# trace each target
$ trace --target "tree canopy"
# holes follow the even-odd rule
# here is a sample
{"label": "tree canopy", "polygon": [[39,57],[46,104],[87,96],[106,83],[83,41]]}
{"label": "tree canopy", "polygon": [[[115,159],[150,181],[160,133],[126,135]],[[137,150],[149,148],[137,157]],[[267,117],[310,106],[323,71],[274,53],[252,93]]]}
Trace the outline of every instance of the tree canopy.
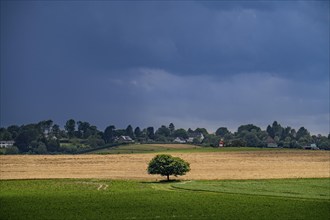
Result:
{"label": "tree canopy", "polygon": [[190,171],[190,164],[182,159],[178,157],[172,157],[171,155],[163,154],[161,155],[156,155],[149,163],[147,170],[149,174],[160,174],[161,176],[165,176],[167,177],[167,181],[169,181],[169,176],[172,175],[176,176],[180,175],[184,175],[188,172]]}
{"label": "tree canopy", "polygon": [[173,123],[168,126],[163,125],[156,129],[152,126],[145,128],[136,127],[134,131],[130,124],[125,129],[117,128],[113,125],[107,126],[103,131],[88,122],[70,119],[64,124],[64,129],[50,120],[44,120],[36,123],[23,125],[19,126],[15,125],[0,128],[0,141],[14,141],[13,149],[0,149],[0,154],[10,152],[39,154],[52,153],[75,153],[100,147],[104,147],[118,143],[122,136],[131,136],[131,142],[140,143],[173,143],[178,137],[185,143],[194,144],[207,147],[219,147],[220,140],[224,141],[224,146],[239,147],[267,147],[270,142],[280,147],[291,148],[305,148],[314,145],[321,149],[330,150],[330,135],[312,135],[304,126],[296,130],[288,126],[284,127],[276,121],[271,124],[264,130],[257,126],[252,124],[240,125],[235,133],[224,127],[219,127],[215,133],[210,133],[204,128],[189,129],[179,128],[176,129]]}

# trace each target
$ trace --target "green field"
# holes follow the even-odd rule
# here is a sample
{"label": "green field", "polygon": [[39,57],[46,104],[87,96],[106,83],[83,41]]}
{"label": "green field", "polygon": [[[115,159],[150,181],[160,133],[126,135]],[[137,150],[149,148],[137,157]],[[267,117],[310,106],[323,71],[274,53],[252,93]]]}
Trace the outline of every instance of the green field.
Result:
{"label": "green field", "polygon": [[89,152],[87,153],[104,154],[123,154],[146,153],[155,153],[178,152],[186,153],[203,152],[217,152],[221,151],[225,152],[234,151],[254,151],[265,150],[269,151],[276,150],[285,150],[287,151],[291,149],[264,148],[248,147],[230,147],[220,148],[206,147],[202,147],[194,145],[184,144],[176,144],[174,148],[173,145],[169,144],[131,144],[129,145],[124,145],[97,150]]}
{"label": "green field", "polygon": [[111,180],[81,179],[61,179],[57,180],[10,180],[0,181],[0,219],[330,219],[330,179],[295,179],[273,180],[255,180],[197,181],[175,182],[165,183]]}

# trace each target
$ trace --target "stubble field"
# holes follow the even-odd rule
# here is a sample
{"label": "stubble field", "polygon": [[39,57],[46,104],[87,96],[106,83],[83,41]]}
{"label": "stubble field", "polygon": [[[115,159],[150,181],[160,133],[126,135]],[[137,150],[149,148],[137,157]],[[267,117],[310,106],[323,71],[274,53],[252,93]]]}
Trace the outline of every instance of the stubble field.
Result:
{"label": "stubble field", "polygon": [[[189,162],[191,166],[191,172],[178,179],[187,180],[247,179],[299,178],[330,178],[330,152],[320,151],[284,150],[276,151],[254,151],[198,153],[171,153],[171,155],[180,157]],[[85,178],[118,179],[158,180],[162,177],[156,176],[148,175],[146,171],[148,163],[156,154],[120,154],[118,155],[30,155],[8,156],[0,156],[1,165],[0,170],[1,174],[0,179],[41,179],[64,178]]]}

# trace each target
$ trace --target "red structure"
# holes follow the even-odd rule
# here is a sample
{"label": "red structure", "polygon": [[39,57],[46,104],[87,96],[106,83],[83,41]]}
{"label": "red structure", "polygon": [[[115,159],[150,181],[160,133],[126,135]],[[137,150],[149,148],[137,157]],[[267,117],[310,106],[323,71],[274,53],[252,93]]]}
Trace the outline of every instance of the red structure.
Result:
{"label": "red structure", "polygon": [[224,147],[224,141],[222,140],[220,140],[219,145],[219,147]]}

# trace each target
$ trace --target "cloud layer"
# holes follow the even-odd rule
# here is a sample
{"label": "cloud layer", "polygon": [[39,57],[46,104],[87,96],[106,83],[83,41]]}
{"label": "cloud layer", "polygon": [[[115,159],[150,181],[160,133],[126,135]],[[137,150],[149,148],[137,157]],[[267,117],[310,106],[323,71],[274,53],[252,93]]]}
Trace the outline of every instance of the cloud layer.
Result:
{"label": "cloud layer", "polygon": [[111,79],[110,82],[120,90],[128,90],[133,94],[140,94],[140,100],[145,112],[143,120],[141,123],[146,122],[159,124],[163,123],[178,122],[181,126],[186,127],[196,128],[196,126],[204,126],[214,131],[221,126],[229,126],[233,130],[243,123],[255,123],[265,127],[274,120],[278,120],[289,124],[296,127],[309,124],[311,129],[320,132],[327,129],[326,122],[323,127],[319,126],[324,121],[329,121],[329,116],[327,111],[328,105],[328,99],[327,92],[330,84],[327,81],[319,83],[313,91],[324,95],[316,97],[309,92],[306,88],[310,88],[309,83],[296,82],[292,80],[276,77],[269,73],[241,74],[225,79],[221,79],[211,76],[194,75],[190,76],[184,76],[172,74],[160,69],[152,69],[143,68],[124,74],[126,79]]}
{"label": "cloud layer", "polygon": [[314,133],[329,134],[329,1],[314,1],[266,2],[262,1],[206,2],[44,2],[21,2],[1,1],[1,126],[24,123],[50,118],[63,124],[69,118],[88,120],[102,128],[110,124],[122,127],[128,124],[143,126],[167,124],[173,122],[179,127],[205,127],[213,131],[220,126],[227,126],[233,130],[243,123],[254,123],[263,127],[277,119],[282,125],[289,125],[294,127],[305,126]]}

